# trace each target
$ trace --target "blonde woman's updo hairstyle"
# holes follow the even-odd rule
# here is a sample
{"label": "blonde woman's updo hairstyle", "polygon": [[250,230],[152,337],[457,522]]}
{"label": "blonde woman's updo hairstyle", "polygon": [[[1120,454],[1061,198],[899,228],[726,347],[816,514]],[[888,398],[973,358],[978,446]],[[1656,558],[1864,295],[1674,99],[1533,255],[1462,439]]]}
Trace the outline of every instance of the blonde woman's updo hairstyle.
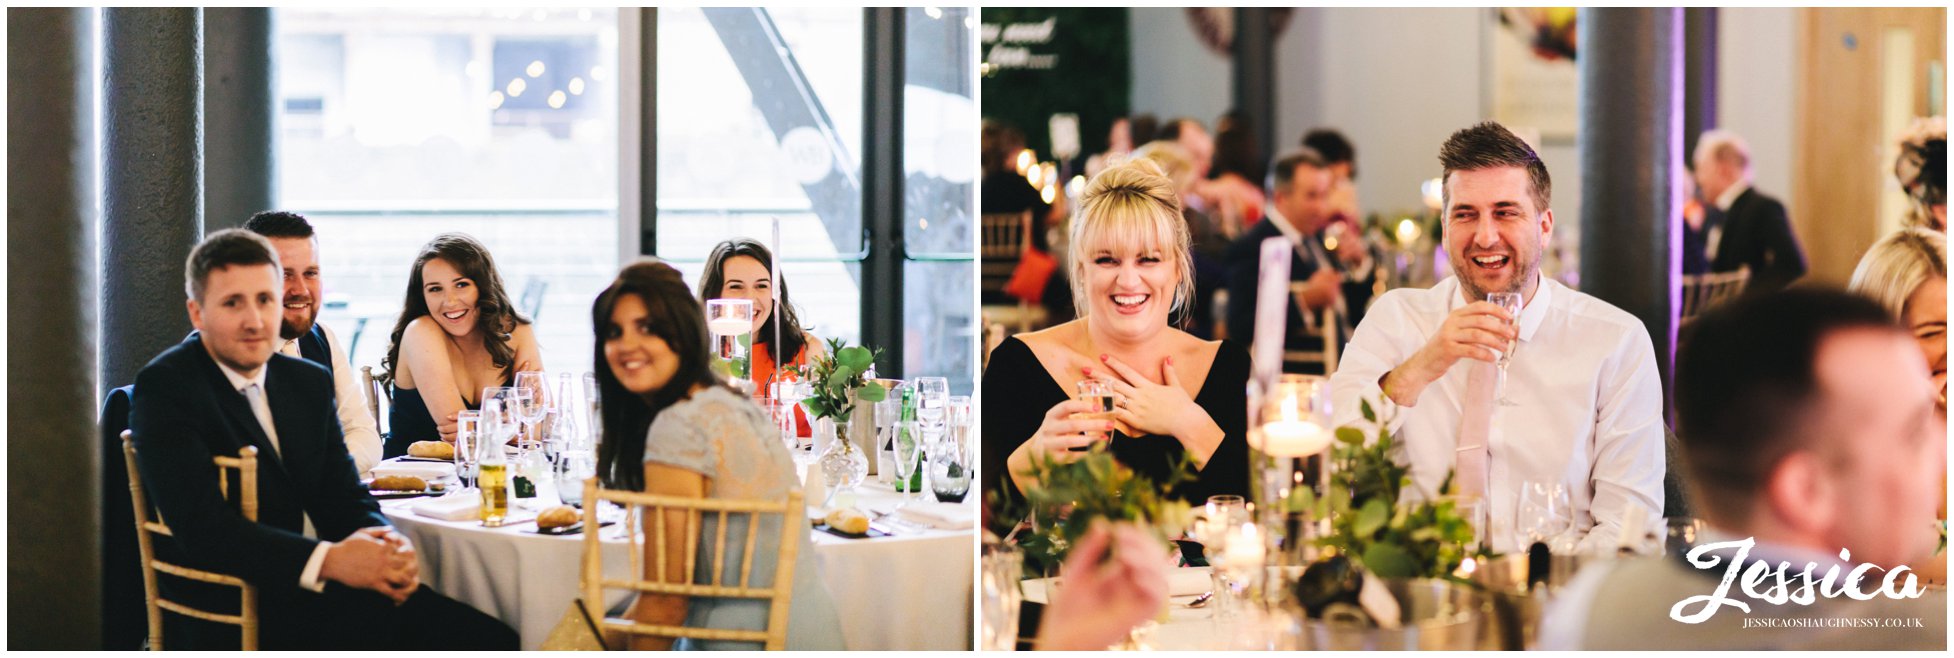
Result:
{"label": "blonde woman's updo hairstyle", "polygon": [[1162,172],[1171,182],[1175,190],[1185,189],[1191,185],[1195,177],[1194,164],[1186,149],[1173,142],[1155,141],[1146,144],[1135,150],[1129,156],[1130,160],[1150,160],[1159,166]]}
{"label": "blonde woman's updo hairstyle", "polygon": [[1916,289],[1931,277],[1946,279],[1945,236],[1937,231],[1917,227],[1898,231],[1876,242],[1857,265],[1850,282],[1850,291],[1877,301],[1896,320],[1903,317],[1905,305]]}
{"label": "blonde woman's updo hairstyle", "polygon": [[1191,308],[1194,286],[1189,230],[1181,212],[1181,204],[1173,183],[1158,164],[1147,158],[1134,158],[1101,172],[1089,182],[1078,203],[1078,210],[1071,223],[1069,259],[1070,284],[1078,317],[1088,317],[1090,300],[1086,291],[1086,271],[1094,254],[1103,248],[1121,254],[1136,250],[1161,252],[1164,261],[1174,263],[1178,270],[1174,298],[1170,307],[1170,322],[1179,326]]}

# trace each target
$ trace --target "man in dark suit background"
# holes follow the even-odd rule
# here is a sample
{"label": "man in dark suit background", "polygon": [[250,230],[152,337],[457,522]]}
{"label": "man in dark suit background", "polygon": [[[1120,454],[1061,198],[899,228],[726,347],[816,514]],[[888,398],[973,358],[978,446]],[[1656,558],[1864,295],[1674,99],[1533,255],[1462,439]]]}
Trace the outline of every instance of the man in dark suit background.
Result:
{"label": "man in dark suit background", "polygon": [[1334,257],[1324,245],[1322,231],[1331,219],[1328,203],[1332,182],[1331,171],[1320,155],[1307,148],[1279,157],[1273,167],[1265,220],[1254,224],[1228,246],[1228,294],[1227,325],[1230,339],[1245,341],[1253,340],[1262,242],[1271,237],[1286,237],[1294,248],[1290,265],[1290,281],[1304,283],[1302,293],[1290,295],[1285,346],[1289,350],[1321,350],[1321,339],[1301,333],[1306,324],[1302,312],[1305,307],[1316,313],[1332,305],[1340,308],[1340,341],[1347,343],[1351,328],[1356,324],[1371,295],[1370,266],[1346,261],[1344,255],[1368,261],[1367,251],[1360,242],[1339,249]]}
{"label": "man in dark suit background", "polygon": [[1747,266],[1752,272],[1744,293],[1759,294],[1783,289],[1807,272],[1807,261],[1781,202],[1753,189],[1749,149],[1741,138],[1727,131],[1710,130],[1700,137],[1693,155],[1694,176],[1709,215],[1703,222],[1704,246],[1712,272],[1731,272]]}
{"label": "man in dark suit background", "polygon": [[[406,537],[392,531],[357,475],[337,418],[332,377],[322,366],[278,353],[283,284],[276,252],[265,238],[238,229],[216,232],[194,249],[186,265],[187,310],[198,332],[153,360],[137,376],[130,423],[148,496],[174,536],[158,545],[189,565],[239,576],[259,589],[260,646],[267,649],[518,648],[516,635],[507,625],[418,585],[418,557]],[[251,522],[221,496],[212,455],[234,455],[246,445],[258,447],[259,521]],[[236,641],[236,631],[188,625],[167,646],[225,646]],[[225,602],[165,577],[166,593],[191,597],[194,604],[225,606]]]}

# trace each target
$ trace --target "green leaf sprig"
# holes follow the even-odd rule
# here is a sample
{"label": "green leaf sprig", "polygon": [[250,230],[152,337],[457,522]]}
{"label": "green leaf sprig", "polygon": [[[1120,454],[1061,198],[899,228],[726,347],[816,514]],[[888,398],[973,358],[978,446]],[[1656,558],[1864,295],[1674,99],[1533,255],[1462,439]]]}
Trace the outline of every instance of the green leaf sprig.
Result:
{"label": "green leaf sprig", "polygon": [[1103,443],[1095,443],[1089,451],[1070,462],[1039,454],[1032,455],[1026,473],[1039,484],[1026,491],[1023,497],[990,495],[987,502],[996,512],[991,521],[1005,525],[993,529],[1003,536],[1021,519],[1029,519],[1032,526],[1017,533],[1028,574],[1043,574],[1061,564],[1068,550],[1086,533],[1095,519],[1134,522],[1153,530],[1163,543],[1181,534],[1191,519],[1191,509],[1187,502],[1169,496],[1175,488],[1196,478],[1192,458],[1184,454],[1165,482],[1157,483],[1116,461]]}
{"label": "green leaf sprig", "polygon": [[[1361,562],[1371,573],[1384,578],[1449,577],[1467,555],[1464,547],[1474,538],[1474,528],[1458,509],[1454,498],[1427,495],[1414,504],[1402,497],[1411,480],[1400,443],[1366,400],[1360,403],[1363,417],[1376,428],[1376,440],[1371,442],[1361,428],[1353,426],[1338,428],[1330,456],[1333,467],[1327,494],[1319,498],[1300,486],[1300,500],[1292,499],[1291,506],[1313,511],[1317,518],[1331,518],[1331,533],[1317,540],[1317,545],[1332,548]],[[1452,493],[1452,474],[1448,473],[1440,491]]]}
{"label": "green leaf sprig", "polygon": [[[831,338],[826,341],[828,348],[826,355],[811,357],[807,365],[794,369],[804,381],[812,383],[813,395],[802,402],[808,411],[817,417],[845,419],[851,417],[856,401],[872,403],[884,400],[888,392],[882,385],[866,378],[866,373],[881,356],[880,348],[872,351],[860,346],[844,346],[839,339]],[[853,400],[849,395],[850,390],[854,392]]]}

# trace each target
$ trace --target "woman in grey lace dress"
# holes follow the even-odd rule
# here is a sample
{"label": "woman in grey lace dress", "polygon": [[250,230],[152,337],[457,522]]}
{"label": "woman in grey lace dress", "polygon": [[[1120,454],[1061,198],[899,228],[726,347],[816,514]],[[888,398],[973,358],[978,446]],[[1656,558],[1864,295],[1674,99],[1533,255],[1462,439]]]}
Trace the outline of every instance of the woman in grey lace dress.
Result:
{"label": "woman in grey lace dress", "polygon": [[[606,487],[664,495],[722,499],[781,500],[799,483],[790,458],[764,412],[711,373],[703,309],[673,267],[647,258],[625,267],[592,306],[603,418],[598,471]],[[839,627],[828,592],[819,579],[805,525],[782,533],[780,516],[760,519],[751,586],[766,587],[773,583],[775,556],[783,540],[798,543],[787,637],[787,649],[842,649]],[[644,595],[632,603],[627,616],[646,624],[672,624],[719,629],[764,629],[768,608],[763,600]],[[733,517],[727,522],[725,566],[736,583],[748,526],[746,517]],[[760,649],[757,643],[680,640],[676,645],[641,637],[631,649]],[[711,551],[700,548],[693,583],[717,582]],[[705,517],[699,535],[704,543],[719,535],[715,517]],[[675,570],[684,563],[683,546],[669,545],[667,560]],[[643,565],[657,564],[655,542],[646,542]]]}

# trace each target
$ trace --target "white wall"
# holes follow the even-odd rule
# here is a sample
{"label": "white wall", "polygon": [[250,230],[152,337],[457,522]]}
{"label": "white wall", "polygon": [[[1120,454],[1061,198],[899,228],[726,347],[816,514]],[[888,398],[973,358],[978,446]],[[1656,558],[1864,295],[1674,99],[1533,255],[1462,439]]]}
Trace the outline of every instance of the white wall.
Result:
{"label": "white wall", "polygon": [[1232,105],[1231,70],[1228,59],[1209,50],[1202,45],[1188,22],[1183,8],[1136,8],[1129,9],[1132,80],[1131,93],[1131,113],[1152,113],[1162,121],[1182,116],[1199,119],[1211,129],[1216,119]]}
{"label": "white wall", "polygon": [[1725,8],[1719,10],[1718,41],[1718,126],[1743,136],[1752,150],[1754,187],[1784,202],[1795,223],[1798,215],[1793,192],[1795,125],[1794,119],[1798,10],[1794,8]]}

